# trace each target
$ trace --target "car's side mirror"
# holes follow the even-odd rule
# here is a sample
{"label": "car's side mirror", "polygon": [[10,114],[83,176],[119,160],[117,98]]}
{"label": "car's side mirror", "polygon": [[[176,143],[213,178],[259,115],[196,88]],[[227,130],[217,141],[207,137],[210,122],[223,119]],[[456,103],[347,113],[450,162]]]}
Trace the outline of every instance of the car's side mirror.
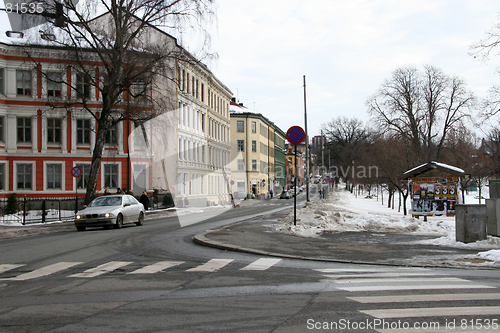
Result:
{"label": "car's side mirror", "polygon": [[124,207],[127,207],[131,205],[130,203],[126,203],[125,202]]}

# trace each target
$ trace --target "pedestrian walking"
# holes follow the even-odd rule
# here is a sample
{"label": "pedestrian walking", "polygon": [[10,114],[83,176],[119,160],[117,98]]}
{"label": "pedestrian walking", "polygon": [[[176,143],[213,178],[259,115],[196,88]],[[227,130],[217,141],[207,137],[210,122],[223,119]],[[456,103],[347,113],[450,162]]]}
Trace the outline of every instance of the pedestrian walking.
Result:
{"label": "pedestrian walking", "polygon": [[273,190],[271,189],[269,193],[270,193],[270,197],[272,200],[273,196]]}
{"label": "pedestrian walking", "polygon": [[143,204],[145,210],[148,210],[149,204],[149,199],[146,192],[144,191],[141,196],[139,201]]}

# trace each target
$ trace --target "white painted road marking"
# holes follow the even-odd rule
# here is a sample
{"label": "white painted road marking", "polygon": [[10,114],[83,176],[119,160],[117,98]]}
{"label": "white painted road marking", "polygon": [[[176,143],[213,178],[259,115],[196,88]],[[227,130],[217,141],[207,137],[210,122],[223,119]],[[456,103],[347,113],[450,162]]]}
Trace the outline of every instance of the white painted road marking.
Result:
{"label": "white painted road marking", "polygon": [[0,279],[0,280],[21,281],[32,279],[49,275],[59,271],[64,270],[76,265],[82,264],[82,262],[60,262],[55,264],[54,264],[43,267],[27,273],[22,274],[18,276],[10,278]]}
{"label": "white painted road marking", "polygon": [[246,266],[240,269],[241,270],[265,270],[276,264],[281,261],[281,259],[263,258],[261,258]]}
{"label": "white painted road marking", "polygon": [[155,273],[160,272],[171,267],[181,264],[185,262],[177,261],[161,261],[163,262],[158,262],[154,264],[149,265],[129,273],[127,274],[151,274]]}
{"label": "white painted road marking", "polygon": [[195,271],[212,272],[216,271],[220,269],[228,264],[234,260],[235,259],[211,259],[211,260],[204,264],[194,268],[189,269],[186,271]]}
{"label": "white painted road marking", "polygon": [[14,269],[25,265],[21,264],[0,264],[0,273],[6,272],[6,271]]}
{"label": "white painted road marking", "polygon": [[68,277],[90,278],[97,276],[114,271],[115,270],[124,266],[131,264],[132,262],[111,261],[111,262],[106,263],[94,268],[86,270],[84,272],[71,275]]}
{"label": "white painted road marking", "polygon": [[347,298],[357,302],[364,303],[387,303],[410,302],[445,301],[457,301],[480,300],[500,300],[500,293],[468,293],[466,294],[430,294],[410,295],[412,296],[404,295],[373,296],[359,297],[347,297]]}
{"label": "white painted road marking", "polygon": [[462,316],[464,315],[471,316],[500,315],[500,306],[478,306],[474,307],[452,307],[430,308],[418,308],[396,309],[368,310],[361,310],[360,312],[364,313],[377,318],[382,318],[386,319],[395,318],[430,317],[435,317],[436,315],[443,316]]}

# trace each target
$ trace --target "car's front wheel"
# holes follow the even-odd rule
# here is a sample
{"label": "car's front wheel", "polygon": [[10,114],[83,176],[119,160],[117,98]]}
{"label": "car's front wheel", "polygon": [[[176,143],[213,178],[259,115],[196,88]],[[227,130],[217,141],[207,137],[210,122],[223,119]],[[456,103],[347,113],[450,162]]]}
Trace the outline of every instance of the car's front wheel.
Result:
{"label": "car's front wheel", "polygon": [[143,225],[144,217],[144,213],[141,211],[139,215],[138,220],[135,224],[138,226],[142,226]]}
{"label": "car's front wheel", "polygon": [[119,214],[116,219],[115,227],[116,229],[120,229],[123,225],[123,216],[120,214]]}

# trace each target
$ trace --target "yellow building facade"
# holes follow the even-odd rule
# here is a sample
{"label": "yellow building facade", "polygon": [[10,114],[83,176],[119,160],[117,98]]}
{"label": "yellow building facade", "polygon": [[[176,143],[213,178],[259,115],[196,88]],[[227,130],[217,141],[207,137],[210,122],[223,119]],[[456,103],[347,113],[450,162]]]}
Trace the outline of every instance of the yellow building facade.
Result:
{"label": "yellow building facade", "polygon": [[250,198],[254,197],[263,198],[269,197],[271,189],[275,193],[274,185],[275,181],[275,125],[261,114],[251,112],[241,104],[237,104],[234,100],[231,103],[231,111],[230,116],[231,124],[230,128],[232,145],[231,150],[231,167],[232,173],[231,190],[236,198]]}

